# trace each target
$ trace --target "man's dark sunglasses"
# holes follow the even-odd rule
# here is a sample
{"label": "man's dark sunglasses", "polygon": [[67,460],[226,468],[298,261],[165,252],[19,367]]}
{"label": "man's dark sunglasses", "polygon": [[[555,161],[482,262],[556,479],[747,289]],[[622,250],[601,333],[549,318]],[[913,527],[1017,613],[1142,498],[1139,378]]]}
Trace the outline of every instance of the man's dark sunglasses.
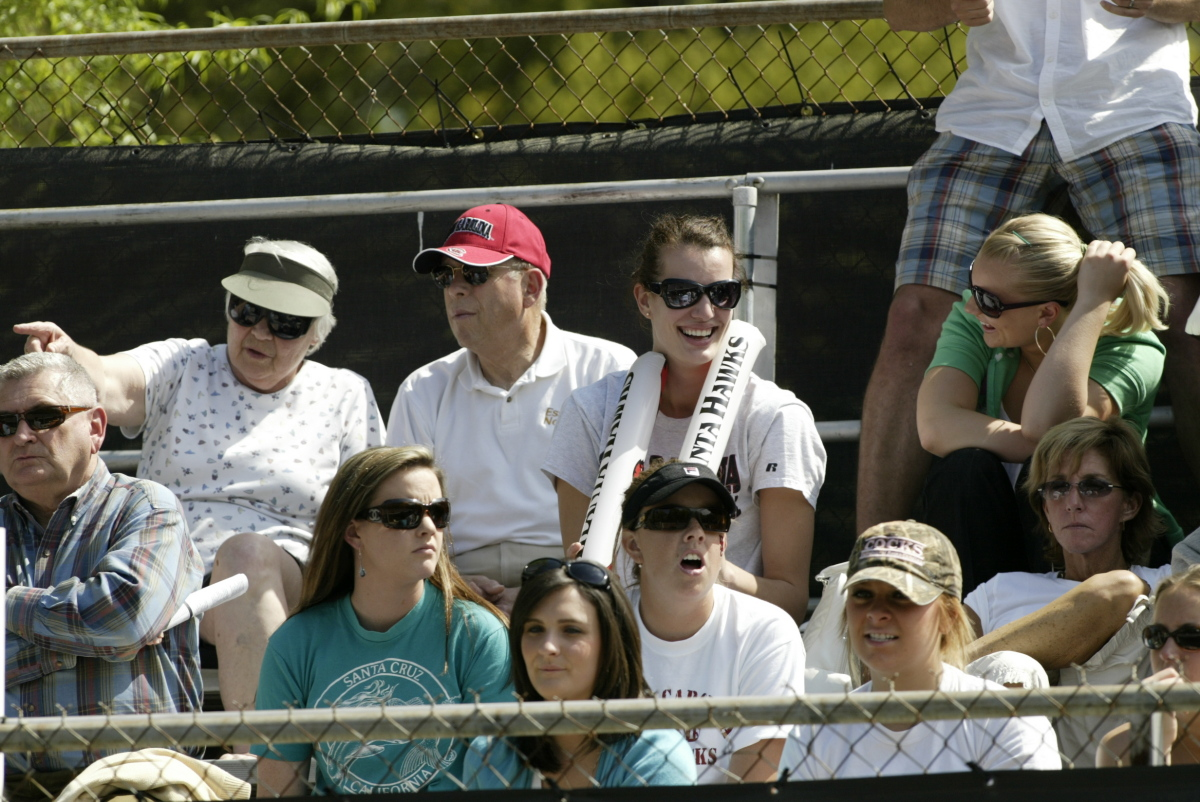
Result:
{"label": "man's dark sunglasses", "polygon": [[639,515],[632,528],[636,530],[641,529],[656,531],[679,531],[687,528],[691,520],[695,519],[703,530],[708,531],[726,533],[730,530],[732,520],[730,515],[722,510],[676,506],[662,506],[649,509]]}
{"label": "man's dark sunglasses", "polygon": [[1200,650],[1200,628],[1192,624],[1184,624],[1174,631],[1169,631],[1163,624],[1154,624],[1144,629],[1142,638],[1145,646],[1149,649],[1155,651],[1162,649],[1165,645],[1168,639],[1174,639],[1179,648],[1191,651]]}
{"label": "man's dark sunglasses", "polygon": [[707,295],[713,306],[723,309],[734,309],[741,298],[742,284],[735,280],[723,280],[704,285],[687,279],[669,278],[659,282],[650,282],[646,284],[647,289],[661,296],[668,307],[674,309],[688,308],[698,303],[703,295]]}
{"label": "man's dark sunglasses", "polygon": [[272,335],[284,340],[293,340],[305,335],[309,330],[313,318],[293,315],[272,311],[232,295],[230,295],[228,314],[237,325],[249,328],[254,326],[266,315],[268,323],[268,328]]}
{"label": "man's dark sunglasses", "polygon": [[409,530],[417,528],[426,514],[437,529],[444,529],[450,522],[450,504],[447,498],[438,498],[425,505],[416,499],[398,498],[385,501],[360,513],[357,518],[381,524],[387,528]]}
{"label": "man's dark sunglasses", "polygon": [[435,284],[443,290],[449,288],[454,279],[454,270],[460,269],[467,284],[474,286],[480,286],[487,282],[490,275],[490,269],[494,268],[514,270],[522,268],[510,267],[502,264],[493,266],[467,265],[442,265],[432,271],[431,275]]}
{"label": "man's dark sunglasses", "polygon": [[522,571],[521,578],[521,584],[539,575],[562,568],[570,578],[585,585],[603,590],[609,588],[611,583],[609,572],[602,566],[597,563],[585,560],[568,561],[554,557],[537,558],[527,564]]}
{"label": "man's dark sunglasses", "polygon": [[32,430],[39,431],[48,430],[62,425],[68,416],[80,412],[90,410],[92,406],[61,406],[47,405],[33,408],[22,413],[10,412],[0,412],[0,437],[8,437],[16,434],[21,420],[25,421]]}
{"label": "man's dark sunglasses", "polygon": [[1043,300],[1011,303],[1005,304],[993,293],[973,284],[973,268],[970,272],[968,288],[972,294],[975,304],[986,317],[999,318],[1004,311],[1034,306],[1045,303],[1054,302],[1065,307],[1070,303],[1060,300]]}
{"label": "man's dark sunglasses", "polygon": [[1113,489],[1124,489],[1102,479],[1088,477],[1076,483],[1071,483],[1064,480],[1058,480],[1045,483],[1037,488],[1038,494],[1045,500],[1059,501],[1068,495],[1072,487],[1078,487],[1081,497],[1089,499],[1101,498],[1110,494]]}

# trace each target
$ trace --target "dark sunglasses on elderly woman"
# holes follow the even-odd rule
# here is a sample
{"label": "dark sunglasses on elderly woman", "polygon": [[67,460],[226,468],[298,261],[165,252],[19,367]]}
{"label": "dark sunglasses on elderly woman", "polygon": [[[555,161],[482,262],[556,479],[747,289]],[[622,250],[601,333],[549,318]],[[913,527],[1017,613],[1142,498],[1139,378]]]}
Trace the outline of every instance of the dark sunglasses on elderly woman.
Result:
{"label": "dark sunglasses on elderly woman", "polygon": [[1170,632],[1163,624],[1154,624],[1145,628],[1143,632],[1143,643],[1148,649],[1156,651],[1164,647],[1168,639],[1174,639],[1179,648],[1191,651],[1200,650],[1200,628],[1193,624],[1184,624],[1175,630]]}
{"label": "dark sunglasses on elderly woman", "polygon": [[733,280],[723,280],[704,285],[694,281],[676,278],[669,278],[659,282],[650,282],[646,284],[647,289],[661,296],[667,307],[674,309],[688,308],[698,303],[705,294],[716,308],[731,309],[736,307],[740,299],[742,287],[740,282]]}
{"label": "dark sunglasses on elderly woman", "polygon": [[297,339],[307,333],[313,318],[293,315],[272,311],[232,295],[230,295],[228,314],[232,321],[241,326],[249,328],[255,326],[265,315],[268,322],[268,328],[272,335],[285,340]]}
{"label": "dark sunglasses on elderly woman", "polygon": [[48,430],[62,425],[68,416],[80,412],[93,409],[89,406],[48,406],[39,406],[22,413],[12,412],[0,412],[0,437],[8,437],[17,433],[20,421],[24,420],[32,430],[39,431]]}
{"label": "dark sunglasses on elderly woman", "polygon": [[562,568],[570,578],[585,585],[601,589],[608,589],[611,583],[609,572],[600,564],[586,560],[567,561],[556,557],[545,557],[536,559],[527,564],[522,571],[521,578],[521,584],[539,575]]}
{"label": "dark sunglasses on elderly woman", "polygon": [[694,518],[704,531],[727,533],[731,526],[731,516],[723,510],[704,508],[696,508],[674,505],[651,508],[640,514],[633,524],[633,530],[643,529],[654,531],[677,531],[686,529]]}
{"label": "dark sunglasses on elderly woman", "polygon": [[1045,303],[1054,302],[1065,307],[1070,303],[1059,300],[1045,300],[1010,303],[1006,304],[1002,302],[997,295],[973,284],[973,266],[970,273],[968,288],[972,294],[973,299],[976,305],[984,315],[993,318],[999,318],[1004,311],[1034,306]]}
{"label": "dark sunglasses on elderly woman", "polygon": [[444,529],[450,521],[450,504],[447,498],[439,498],[425,504],[415,499],[399,498],[387,500],[360,513],[357,518],[381,524],[387,528],[409,530],[417,528],[426,514],[437,529]]}

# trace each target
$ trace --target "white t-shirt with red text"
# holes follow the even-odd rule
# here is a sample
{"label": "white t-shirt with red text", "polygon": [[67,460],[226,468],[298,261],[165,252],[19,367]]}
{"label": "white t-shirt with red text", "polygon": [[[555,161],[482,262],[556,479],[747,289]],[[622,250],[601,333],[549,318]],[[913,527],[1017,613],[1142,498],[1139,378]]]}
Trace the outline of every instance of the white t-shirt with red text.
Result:
{"label": "white t-shirt with red text", "polygon": [[[778,606],[719,585],[713,587],[714,605],[709,619],[695,635],[682,641],[664,641],[649,633],[641,619],[640,592],[636,587],[631,593],[641,635],[645,678],[655,696],[663,698],[687,698],[733,696],[772,696],[804,693],[804,645],[794,620]],[[685,733],[696,759],[696,770],[699,784],[725,783],[732,753],[762,740],[787,738],[792,728],[788,725],[744,726],[733,730],[713,729],[692,730]]]}

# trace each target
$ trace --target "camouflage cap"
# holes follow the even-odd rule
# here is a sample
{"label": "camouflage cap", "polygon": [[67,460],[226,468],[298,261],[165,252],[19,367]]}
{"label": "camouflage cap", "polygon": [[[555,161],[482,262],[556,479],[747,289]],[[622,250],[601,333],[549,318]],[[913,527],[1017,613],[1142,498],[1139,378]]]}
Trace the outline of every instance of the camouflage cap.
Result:
{"label": "camouflage cap", "polygon": [[899,590],[917,605],[930,604],[943,592],[961,600],[962,588],[962,573],[956,549],[946,536],[933,527],[910,520],[881,523],[866,530],[856,540],[850,556],[847,586],[870,580],[881,581]]}

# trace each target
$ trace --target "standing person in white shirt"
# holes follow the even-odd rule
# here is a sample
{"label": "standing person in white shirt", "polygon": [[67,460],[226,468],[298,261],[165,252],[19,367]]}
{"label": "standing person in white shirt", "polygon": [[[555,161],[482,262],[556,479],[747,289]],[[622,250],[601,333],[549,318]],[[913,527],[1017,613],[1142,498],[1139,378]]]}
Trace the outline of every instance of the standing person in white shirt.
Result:
{"label": "standing person in white shirt", "polygon": [[455,500],[453,555],[457,569],[490,601],[510,612],[524,566],[536,558],[563,555],[556,493],[538,469],[548,451],[560,410],[573,391],[632,364],[635,354],[619,344],[558,329],[544,311],[551,263],[541,232],[519,209],[503,204],[488,204],[462,213],[442,247],[422,250],[413,260],[414,271],[430,275],[443,293],[449,324],[461,349],[414,371],[400,386],[389,417],[387,444],[395,446],[422,444],[432,448],[447,477],[447,494]]}
{"label": "standing person in white shirt", "polygon": [[[859,531],[879,521],[907,517],[931,458],[920,448],[915,423],[915,396],[944,320],[968,283],[968,267],[987,234],[1010,217],[1041,210],[1050,192],[1065,185],[1073,204],[1093,238],[1125,242],[1162,281],[1171,296],[1170,328],[1159,335],[1167,347],[1165,372],[1177,410],[1191,410],[1200,404],[1200,339],[1185,336],[1184,323],[1200,291],[1200,138],[1195,127],[1197,109],[1190,90],[1190,61],[1185,21],[1200,19],[1200,2],[1190,0],[982,0],[885,0],[885,15],[894,30],[932,31],[957,21],[969,27],[966,70],[937,113],[938,140],[915,164],[909,179],[909,213],[897,265],[896,288],[881,348],[865,397],[859,460],[857,518]],[[1193,471],[1200,476],[1200,416],[1179,414],[1177,432]]]}
{"label": "standing person in white shirt", "polygon": [[[670,461],[643,473],[629,486],[622,508],[622,547],[633,562],[637,584],[630,595],[637,614],[646,682],[655,696],[669,698],[803,694],[805,651],[797,626],[789,615],[773,604],[718,584],[728,532],[739,507],[721,480],[705,465]],[[702,784],[774,781],[789,726],[747,726],[730,729],[697,729],[685,734],[695,756],[697,781]]]}
{"label": "standing person in white shirt", "polygon": [[[971,691],[1002,690],[1004,686],[964,673],[965,649],[973,636],[961,600],[962,574],[955,548],[943,534],[926,524],[900,520],[873,526],[858,537],[850,557],[844,622],[848,643],[868,682],[853,693],[880,691]],[[1061,768],[1056,737],[1047,718],[1039,717],[922,721],[912,725],[863,723],[797,727],[784,750],[783,766],[791,770],[793,779],[806,780],[962,772],[974,767],[984,770]]]}

